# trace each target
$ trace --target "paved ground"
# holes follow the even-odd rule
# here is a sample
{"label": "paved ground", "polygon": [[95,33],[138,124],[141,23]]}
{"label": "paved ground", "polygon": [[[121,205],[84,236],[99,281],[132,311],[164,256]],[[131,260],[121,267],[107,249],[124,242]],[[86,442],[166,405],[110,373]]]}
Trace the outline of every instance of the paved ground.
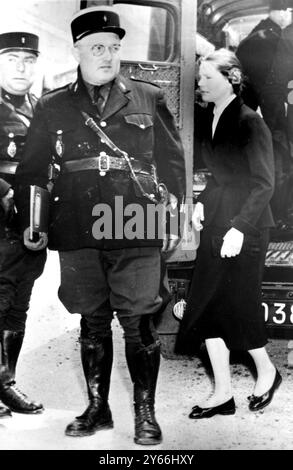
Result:
{"label": "paved ground", "polygon": [[[43,275],[35,286],[25,342],[18,370],[18,385],[31,397],[42,400],[46,409],[42,415],[32,416],[14,414],[13,418],[0,420],[0,450],[136,450],[142,448],[133,444],[133,420],[131,400],[131,387],[125,362],[122,332],[118,324],[114,322],[115,358],[110,400],[115,424],[114,430],[102,431],[93,436],[81,438],[72,438],[64,436],[64,429],[68,422],[86,407],[86,392],[81,370],[77,340],[79,319],[77,315],[70,316],[58,301],[56,292],[59,281],[57,254],[51,253]],[[283,383],[270,406],[261,413],[252,414],[248,409],[246,397],[251,393],[253,386],[253,376],[249,364],[240,363],[234,359],[232,373],[237,411],[234,416],[217,416],[211,419],[196,421],[189,420],[187,416],[192,406],[212,391],[212,383],[205,365],[204,357],[189,359],[171,360],[163,358],[158,384],[157,405],[157,416],[164,434],[163,443],[155,450],[236,450],[273,449],[282,450],[293,449],[293,370],[287,367],[287,341],[270,341],[269,350],[284,379]]]}

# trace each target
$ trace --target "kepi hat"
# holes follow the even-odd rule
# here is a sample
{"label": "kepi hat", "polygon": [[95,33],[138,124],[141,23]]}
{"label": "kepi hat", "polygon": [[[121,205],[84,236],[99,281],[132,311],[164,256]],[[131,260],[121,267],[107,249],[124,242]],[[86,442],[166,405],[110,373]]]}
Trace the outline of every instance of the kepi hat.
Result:
{"label": "kepi hat", "polygon": [[293,9],[293,0],[270,0],[269,3],[270,10],[282,10]]}
{"label": "kepi hat", "polygon": [[71,30],[73,38],[74,43],[88,35],[95,33],[102,32],[111,32],[117,34],[121,40],[125,34],[125,30],[120,27],[120,22],[119,15],[113,11],[105,10],[95,7],[84,9],[76,13],[73,17],[71,24]]}
{"label": "kepi hat", "polygon": [[0,54],[7,51],[11,49],[24,50],[33,53],[37,55],[39,54],[38,45],[39,47],[39,37],[34,34],[26,32],[9,32],[0,34]]}

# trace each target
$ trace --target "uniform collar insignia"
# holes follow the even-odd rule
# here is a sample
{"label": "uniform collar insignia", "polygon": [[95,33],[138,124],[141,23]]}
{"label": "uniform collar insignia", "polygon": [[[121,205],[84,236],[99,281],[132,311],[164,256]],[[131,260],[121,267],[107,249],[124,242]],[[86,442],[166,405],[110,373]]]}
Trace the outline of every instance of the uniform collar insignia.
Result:
{"label": "uniform collar insignia", "polygon": [[118,85],[123,92],[127,91],[126,90],[126,88],[123,82],[122,81],[118,81]]}
{"label": "uniform collar insignia", "polygon": [[72,94],[76,94],[79,88],[78,79],[77,81],[70,83],[69,88],[69,89]]}
{"label": "uniform collar insignia", "polygon": [[124,93],[127,93],[125,92],[129,91],[129,86],[128,88],[127,83],[125,79],[125,78],[120,75],[118,75],[118,77],[116,79],[116,83],[120,90]]}

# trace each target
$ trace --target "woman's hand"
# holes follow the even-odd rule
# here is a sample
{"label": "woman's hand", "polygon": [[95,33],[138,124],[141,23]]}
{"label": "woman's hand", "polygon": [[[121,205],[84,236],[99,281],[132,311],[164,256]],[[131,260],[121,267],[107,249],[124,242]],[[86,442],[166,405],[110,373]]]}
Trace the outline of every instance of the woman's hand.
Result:
{"label": "woman's hand", "polygon": [[196,231],[201,231],[203,228],[203,226],[201,222],[204,221],[204,207],[202,203],[201,202],[197,202],[195,205],[194,210],[192,216],[192,222],[193,226]]}
{"label": "woman's hand", "polygon": [[223,245],[222,245],[220,254],[222,258],[227,257],[233,257],[238,256],[242,248],[244,238],[244,234],[238,230],[234,228],[230,228],[223,238]]}

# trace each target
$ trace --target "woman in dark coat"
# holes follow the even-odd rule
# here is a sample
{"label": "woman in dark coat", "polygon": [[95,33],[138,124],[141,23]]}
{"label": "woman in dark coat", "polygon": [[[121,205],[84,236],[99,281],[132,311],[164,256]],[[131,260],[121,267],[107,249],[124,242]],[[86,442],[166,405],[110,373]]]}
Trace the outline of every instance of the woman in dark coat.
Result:
{"label": "woman in dark coat", "polygon": [[186,309],[178,338],[179,346],[197,337],[205,342],[213,370],[216,390],[203,407],[194,406],[189,417],[195,419],[213,416],[217,414],[235,414],[235,404],[232,392],[229,363],[230,350],[248,351],[254,360],[257,371],[257,379],[253,393],[249,399],[249,410],[256,411],[268,405],[282,379],[266,352],[265,346],[267,341],[263,314],[261,308],[261,282],[269,236],[269,228],[274,224],[269,204],[274,188],[274,165],[271,135],[262,118],[242,102],[239,96],[242,80],[240,64],[233,52],[221,48],[201,60],[199,86],[203,100],[214,105],[207,108],[206,115],[201,123],[200,142],[201,156],[211,175],[205,189],[200,195],[193,214],[193,222],[197,231],[203,228]]}

